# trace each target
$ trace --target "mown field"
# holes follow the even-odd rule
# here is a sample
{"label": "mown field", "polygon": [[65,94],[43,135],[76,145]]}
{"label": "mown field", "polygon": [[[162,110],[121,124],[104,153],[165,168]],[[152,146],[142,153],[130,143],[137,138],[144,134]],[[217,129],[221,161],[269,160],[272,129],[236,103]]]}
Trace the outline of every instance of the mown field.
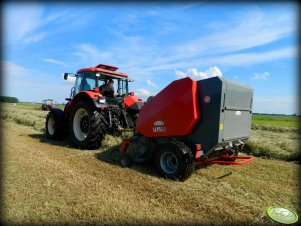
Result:
{"label": "mown field", "polygon": [[73,225],[86,224],[109,225],[140,224],[160,225],[164,224],[183,225],[197,225],[210,224],[214,225],[271,223],[265,213],[267,208],[274,205],[286,206],[296,211],[300,215],[299,179],[300,165],[295,163],[300,152],[298,145],[300,134],[297,126],[289,126],[281,124],[270,124],[269,119],[264,123],[257,123],[254,119],[252,133],[245,151],[255,156],[255,160],[242,166],[231,166],[213,165],[198,168],[191,178],[184,182],[176,182],[163,179],[159,177],[151,164],[145,165],[137,164],[128,170],[118,165],[118,145],[122,139],[110,136],[106,136],[103,148],[94,151],[80,150],[73,147],[70,140],[60,141],[51,141],[45,138],[44,127],[46,112],[41,111],[35,106],[4,104],[1,109],[1,120],[3,135],[3,157],[2,168],[4,177],[2,182],[3,192],[3,222],[9,224],[47,224],[51,223]]}

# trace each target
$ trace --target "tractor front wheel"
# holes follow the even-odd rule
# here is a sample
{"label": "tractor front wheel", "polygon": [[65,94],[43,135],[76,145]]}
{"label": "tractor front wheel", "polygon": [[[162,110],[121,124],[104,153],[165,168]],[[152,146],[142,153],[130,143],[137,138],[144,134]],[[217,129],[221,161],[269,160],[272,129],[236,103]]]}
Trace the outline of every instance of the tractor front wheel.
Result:
{"label": "tractor front wheel", "polygon": [[184,143],[177,141],[173,141],[164,144],[160,147],[156,153],[155,158],[155,162],[156,168],[159,174],[164,177],[169,179],[176,180],[184,181],[190,177],[194,170],[194,158],[191,151]]}
{"label": "tractor front wheel", "polygon": [[57,118],[53,112],[50,112],[47,114],[45,126],[47,139],[48,138],[53,139],[61,139],[62,137],[62,132],[60,126],[59,128],[59,123]]}
{"label": "tractor front wheel", "polygon": [[92,106],[85,102],[78,102],[74,107],[71,113],[70,122],[70,130],[73,141],[76,146],[82,149],[95,149],[99,148],[104,135],[102,129],[104,125],[102,125],[103,122],[101,117],[101,113],[95,110]]}

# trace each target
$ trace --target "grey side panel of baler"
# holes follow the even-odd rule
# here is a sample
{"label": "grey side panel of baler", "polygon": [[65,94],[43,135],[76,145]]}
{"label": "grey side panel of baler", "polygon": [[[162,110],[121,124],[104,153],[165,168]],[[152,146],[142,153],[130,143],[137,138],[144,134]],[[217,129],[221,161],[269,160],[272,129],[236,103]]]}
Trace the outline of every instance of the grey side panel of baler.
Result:
{"label": "grey side panel of baler", "polygon": [[251,110],[252,104],[253,91],[249,86],[241,84],[239,84],[233,81],[227,80],[225,80],[226,90],[226,96],[224,104],[225,109],[240,110]]}
{"label": "grey side panel of baler", "polygon": [[[187,143],[192,145],[197,144],[202,144],[202,150],[209,150],[218,143],[220,111],[221,99],[222,80],[218,77],[211,78],[197,81],[197,86],[199,109],[200,118],[199,120],[189,136],[187,136],[185,140]],[[204,100],[205,95],[210,97],[210,102],[205,104]]]}
{"label": "grey side panel of baler", "polygon": [[245,138],[250,136],[252,115],[249,111],[224,110],[224,127],[222,141],[224,141],[236,139],[241,138]]}
{"label": "grey side panel of baler", "polygon": [[221,112],[220,123],[223,124],[223,130],[220,130],[219,135],[219,143],[229,140],[232,140],[242,138],[249,138],[251,130],[252,112],[253,89],[247,85],[237,83],[233,81],[222,79],[224,81],[222,91],[223,95],[221,108]]}

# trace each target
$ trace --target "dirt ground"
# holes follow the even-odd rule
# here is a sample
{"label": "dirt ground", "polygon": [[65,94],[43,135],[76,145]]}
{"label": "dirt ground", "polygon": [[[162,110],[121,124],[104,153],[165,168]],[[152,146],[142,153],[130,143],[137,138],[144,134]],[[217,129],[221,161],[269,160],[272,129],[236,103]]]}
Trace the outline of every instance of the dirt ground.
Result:
{"label": "dirt ground", "polygon": [[117,162],[116,146],[94,151],[80,150],[73,148],[70,141],[51,141],[45,138],[43,133],[28,126],[19,125],[13,122],[2,121],[3,141],[3,157],[2,168],[4,177],[2,182],[3,194],[3,222],[9,224],[47,224],[51,223],[72,225],[79,224],[115,225],[135,224],[144,225],[148,224],[155,225],[171,224],[178,225],[197,225],[210,224],[214,225],[271,223],[265,214],[268,207],[276,205],[284,206],[293,209],[300,215],[299,179],[300,165],[283,161],[256,158],[252,162],[239,166],[212,165],[205,167],[198,168],[190,179],[184,182],[177,182],[164,179],[159,177],[151,164],[143,165],[135,165],[129,169],[120,167]]}

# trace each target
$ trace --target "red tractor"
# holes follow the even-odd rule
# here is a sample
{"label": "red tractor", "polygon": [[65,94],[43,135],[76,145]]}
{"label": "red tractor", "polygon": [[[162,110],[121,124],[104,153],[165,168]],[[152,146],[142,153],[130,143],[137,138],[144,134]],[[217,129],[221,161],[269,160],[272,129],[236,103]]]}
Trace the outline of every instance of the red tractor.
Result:
{"label": "red tractor", "polygon": [[[128,83],[134,80],[129,79],[127,74],[121,72],[117,72],[118,67],[102,64],[100,64],[94,67],[79,69],[76,74],[68,73],[64,73],[65,80],[70,76],[76,76],[75,84],[71,91],[70,98],[65,98],[68,102],[65,106],[64,111],[56,108],[51,108],[46,119],[46,134],[48,138],[55,139],[61,139],[70,134],[75,145],[82,149],[95,149],[99,147],[104,136],[107,133],[118,135],[124,130],[135,128],[135,123],[140,109],[144,102],[135,96],[133,92],[128,92]],[[109,80],[113,80],[117,87],[118,96],[106,96],[102,94],[103,87],[107,86]]]}

